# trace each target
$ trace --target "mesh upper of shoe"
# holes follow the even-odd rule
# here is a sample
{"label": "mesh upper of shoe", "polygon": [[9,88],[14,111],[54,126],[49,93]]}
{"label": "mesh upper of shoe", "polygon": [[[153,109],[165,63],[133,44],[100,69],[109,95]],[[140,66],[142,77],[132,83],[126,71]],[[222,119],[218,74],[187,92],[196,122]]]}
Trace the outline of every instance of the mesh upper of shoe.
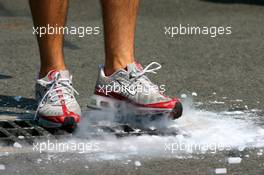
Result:
{"label": "mesh upper of shoe", "polygon": [[[150,104],[170,101],[171,98],[164,96],[160,91],[157,85],[153,84],[150,80],[145,74],[149,72],[152,73],[156,73],[155,70],[161,69],[161,65],[159,63],[153,62],[147,66],[144,70],[141,65],[135,62],[128,65],[126,69],[120,69],[110,76],[105,76],[103,65],[99,69],[99,74],[96,87],[97,89],[108,88],[107,92],[111,91],[111,90],[129,99],[130,100],[139,104]],[[150,69],[153,65],[157,65],[157,67]],[[109,87],[113,88],[109,90]]]}
{"label": "mesh upper of shoe", "polygon": [[67,70],[63,70],[65,71],[52,71],[48,73],[46,77],[37,80],[36,87],[36,101],[37,99],[39,105],[36,113],[37,113],[44,116],[58,116],[63,115],[62,104],[64,104],[64,102],[68,110],[77,114],[80,115],[81,113],[80,107],[76,100],[73,94],[78,92],[72,87],[72,78]]}

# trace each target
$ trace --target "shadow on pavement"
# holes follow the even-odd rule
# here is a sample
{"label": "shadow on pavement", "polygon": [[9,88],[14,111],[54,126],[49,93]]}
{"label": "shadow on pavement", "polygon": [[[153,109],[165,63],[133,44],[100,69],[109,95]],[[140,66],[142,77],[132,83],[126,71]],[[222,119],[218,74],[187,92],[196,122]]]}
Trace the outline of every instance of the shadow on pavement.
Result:
{"label": "shadow on pavement", "polygon": [[81,48],[77,45],[75,44],[74,44],[70,41],[65,39],[64,42],[64,47],[67,48],[71,49],[72,50],[77,50]]}
{"label": "shadow on pavement", "polygon": [[0,16],[4,16],[9,17],[7,16],[11,17],[14,16],[12,12],[5,8],[5,5],[4,7],[3,3],[0,2]]}
{"label": "shadow on pavement", "polygon": [[26,110],[36,110],[37,106],[37,104],[35,100],[30,98],[27,98],[19,96],[14,96],[0,95],[0,107],[13,107]]}
{"label": "shadow on pavement", "polygon": [[257,5],[264,5],[264,0],[200,0],[202,1],[209,2],[218,3],[233,4],[242,4]]}
{"label": "shadow on pavement", "polygon": [[12,76],[0,74],[0,79],[8,79],[12,78]]}

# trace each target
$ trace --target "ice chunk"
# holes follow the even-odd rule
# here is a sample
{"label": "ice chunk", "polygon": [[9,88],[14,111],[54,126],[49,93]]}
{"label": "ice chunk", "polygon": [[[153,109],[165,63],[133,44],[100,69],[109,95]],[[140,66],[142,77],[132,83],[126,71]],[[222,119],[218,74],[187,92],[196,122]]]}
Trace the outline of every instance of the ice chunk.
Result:
{"label": "ice chunk", "polygon": [[228,159],[228,163],[231,164],[237,164],[241,163],[242,159],[239,157],[229,157]]}
{"label": "ice chunk", "polygon": [[19,139],[24,139],[26,137],[22,136],[18,136]]}
{"label": "ice chunk", "polygon": [[141,166],[141,162],[139,161],[135,161],[134,164],[135,162],[135,166]]}
{"label": "ice chunk", "polygon": [[263,154],[263,152],[258,152],[257,154],[258,156],[262,156]]}
{"label": "ice chunk", "polygon": [[3,156],[8,156],[10,154],[7,152],[0,152],[0,157]]}
{"label": "ice chunk", "polygon": [[217,100],[213,101],[209,101],[209,103],[214,104],[225,104],[225,102],[219,101],[215,101]]}
{"label": "ice chunk", "polygon": [[196,92],[192,92],[192,96],[197,96],[198,94]]}
{"label": "ice chunk", "polygon": [[154,130],[157,129],[153,126],[149,127],[150,130]]}
{"label": "ice chunk", "polygon": [[5,165],[1,164],[0,165],[0,170],[5,170]]}
{"label": "ice chunk", "polygon": [[193,103],[197,106],[200,106],[204,104],[201,102],[195,102]]}
{"label": "ice chunk", "polygon": [[215,170],[215,174],[226,174],[227,173],[227,169],[225,168],[216,168]]}
{"label": "ice chunk", "polygon": [[181,98],[185,99],[186,97],[187,99],[187,95],[185,94],[181,94]]}
{"label": "ice chunk", "polygon": [[12,145],[16,148],[22,148],[22,145],[17,142],[16,142]]}
{"label": "ice chunk", "polygon": [[20,96],[15,96],[14,98],[18,103],[20,101],[22,97]]}

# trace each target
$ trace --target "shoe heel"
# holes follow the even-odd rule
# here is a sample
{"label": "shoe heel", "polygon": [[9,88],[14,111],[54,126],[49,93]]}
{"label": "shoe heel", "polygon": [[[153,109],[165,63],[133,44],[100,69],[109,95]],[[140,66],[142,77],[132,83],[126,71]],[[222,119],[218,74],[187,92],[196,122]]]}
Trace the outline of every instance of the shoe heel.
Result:
{"label": "shoe heel", "polygon": [[177,103],[176,103],[174,108],[173,109],[170,114],[170,117],[174,120],[180,118],[182,116],[183,108],[182,104],[179,102]]}

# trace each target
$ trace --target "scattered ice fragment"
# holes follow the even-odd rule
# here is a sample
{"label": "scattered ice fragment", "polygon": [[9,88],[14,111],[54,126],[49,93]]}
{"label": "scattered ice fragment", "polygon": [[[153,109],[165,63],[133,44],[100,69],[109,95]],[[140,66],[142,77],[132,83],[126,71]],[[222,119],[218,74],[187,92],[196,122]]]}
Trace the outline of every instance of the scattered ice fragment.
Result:
{"label": "scattered ice fragment", "polygon": [[137,133],[141,131],[140,129],[135,129],[136,134]]}
{"label": "scattered ice fragment", "polygon": [[180,140],[185,138],[184,137],[182,134],[178,134],[177,136],[176,134],[176,138]]}
{"label": "scattered ice fragment", "polygon": [[215,174],[226,174],[227,173],[227,169],[225,168],[216,168],[215,170]]}
{"label": "scattered ice fragment", "polygon": [[154,130],[157,129],[153,126],[149,127],[150,130]]}
{"label": "scattered ice fragment", "polygon": [[185,99],[186,97],[187,99],[187,95],[185,94],[181,94],[181,98]]}
{"label": "scattered ice fragment", "polygon": [[135,161],[134,164],[135,162],[135,166],[141,166],[141,162],[139,161]]}
{"label": "scattered ice fragment", "polygon": [[18,136],[19,139],[24,139],[26,137],[19,135],[21,136]]}
{"label": "scattered ice fragment", "polygon": [[200,106],[204,104],[201,102],[195,102],[193,103],[197,106]]}
{"label": "scattered ice fragment", "polygon": [[262,156],[263,154],[263,149],[260,149],[258,153],[257,151],[257,155],[259,156]]}
{"label": "scattered ice fragment", "polygon": [[251,109],[251,112],[261,112],[261,110],[257,109]]}
{"label": "scattered ice fragment", "polygon": [[257,154],[258,156],[262,156],[264,154],[262,152],[258,152]]}
{"label": "scattered ice fragment", "polygon": [[213,95],[216,95],[216,92],[213,92]]}
{"label": "scattered ice fragment", "polygon": [[228,163],[231,164],[237,164],[241,163],[242,159],[239,157],[229,157],[228,159]]}
{"label": "scattered ice fragment", "polygon": [[88,169],[89,168],[86,164],[85,167],[85,169]]}
{"label": "scattered ice fragment", "polygon": [[1,164],[0,165],[0,170],[5,170],[5,165]]}
{"label": "scattered ice fragment", "polygon": [[17,142],[16,142],[12,145],[16,148],[22,148],[22,145]]}
{"label": "scattered ice fragment", "polygon": [[14,98],[18,103],[20,101],[22,97],[20,96],[15,96]]}
{"label": "scattered ice fragment", "polygon": [[7,152],[0,152],[0,156],[8,156],[10,154]]}
{"label": "scattered ice fragment", "polygon": [[243,102],[243,100],[239,99],[234,100],[237,102]]}
{"label": "scattered ice fragment", "polygon": [[106,160],[114,160],[118,158],[118,156],[109,154],[104,154],[100,156],[101,159]]}
{"label": "scattered ice fragment", "polygon": [[224,96],[223,98],[222,96],[222,99],[226,99],[228,98]]}
{"label": "scattered ice fragment", "polygon": [[196,92],[192,92],[192,96],[197,96],[197,93]]}
{"label": "scattered ice fragment", "polygon": [[242,115],[246,112],[240,111],[223,111],[225,112],[220,112],[221,114],[228,115]]}
{"label": "scattered ice fragment", "polygon": [[215,101],[217,100],[213,101],[209,101],[209,103],[214,104],[225,104],[225,102],[219,101]]}
{"label": "scattered ice fragment", "polygon": [[246,108],[244,109],[248,109],[248,106],[247,105],[243,106]]}
{"label": "scattered ice fragment", "polygon": [[250,158],[249,157],[248,153],[247,155],[245,155],[246,158]]}
{"label": "scattered ice fragment", "polygon": [[38,160],[37,158],[37,163],[39,163],[43,160],[39,158]]}

